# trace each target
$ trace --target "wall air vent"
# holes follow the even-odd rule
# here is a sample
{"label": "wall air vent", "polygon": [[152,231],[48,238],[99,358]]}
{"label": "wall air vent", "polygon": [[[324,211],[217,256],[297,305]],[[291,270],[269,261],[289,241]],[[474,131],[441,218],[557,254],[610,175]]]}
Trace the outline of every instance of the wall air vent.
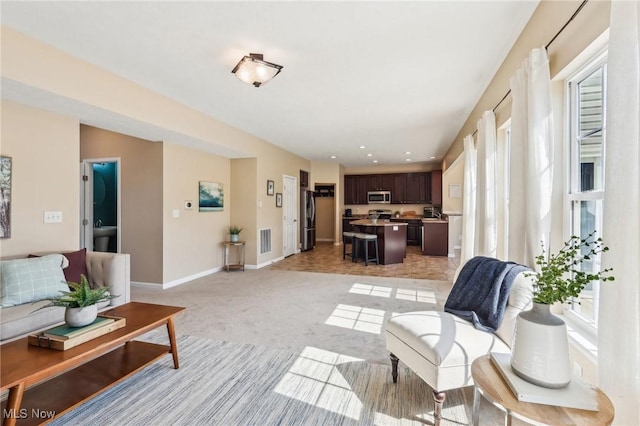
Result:
{"label": "wall air vent", "polygon": [[267,229],[261,229],[260,232],[260,254],[264,254],[272,252],[271,251],[271,229],[269,228]]}

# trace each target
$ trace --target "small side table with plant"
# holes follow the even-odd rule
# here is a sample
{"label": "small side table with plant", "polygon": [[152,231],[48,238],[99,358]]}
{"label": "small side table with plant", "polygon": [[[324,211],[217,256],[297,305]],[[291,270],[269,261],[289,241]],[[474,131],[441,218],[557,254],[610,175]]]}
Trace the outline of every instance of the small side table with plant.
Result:
{"label": "small side table with plant", "polygon": [[595,230],[583,239],[573,235],[557,253],[548,256],[543,244],[542,253],[535,258],[539,271],[528,273],[527,276],[532,277],[533,287],[533,306],[531,310],[522,312],[517,317],[512,347],[511,367],[515,373],[523,379],[540,386],[551,388],[561,388],[568,385],[572,378],[566,325],[562,319],[552,314],[550,310],[551,305],[557,302],[563,303],[572,298],[577,298],[588,284],[595,281],[613,281],[614,277],[608,275],[613,268],[605,268],[595,272],[583,271],[580,266],[585,262],[599,258],[600,253],[608,251],[601,238],[595,238]]}

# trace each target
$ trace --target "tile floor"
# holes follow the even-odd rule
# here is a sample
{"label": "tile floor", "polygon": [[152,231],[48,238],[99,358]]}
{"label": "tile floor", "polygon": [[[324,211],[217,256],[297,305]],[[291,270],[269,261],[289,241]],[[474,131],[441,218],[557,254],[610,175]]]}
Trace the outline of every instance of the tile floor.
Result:
{"label": "tile floor", "polygon": [[[386,265],[378,265],[370,263],[366,267],[363,262],[353,263],[348,255],[346,260],[342,260],[342,246],[336,246],[329,242],[318,242],[315,249],[290,256],[268,267],[274,270],[288,270],[356,275],[391,277],[452,281],[455,271],[459,264],[459,256],[454,258],[434,256],[423,256],[418,246],[407,246],[407,256],[402,264]],[[346,246],[348,252],[351,246]]]}

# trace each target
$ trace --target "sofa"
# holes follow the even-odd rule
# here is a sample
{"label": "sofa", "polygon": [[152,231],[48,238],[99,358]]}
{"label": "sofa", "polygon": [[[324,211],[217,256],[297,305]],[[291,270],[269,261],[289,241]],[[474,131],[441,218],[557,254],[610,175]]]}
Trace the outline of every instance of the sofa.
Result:
{"label": "sofa", "polygon": [[[3,343],[63,322],[65,308],[59,307],[40,308],[49,302],[43,299],[58,294],[60,290],[68,290],[67,281],[79,282],[80,274],[86,275],[92,287],[109,287],[110,294],[117,296],[99,305],[99,312],[130,302],[130,254],[87,251],[83,249],[75,252],[61,253],[39,253],[13,257],[0,261],[0,272],[2,280],[0,298],[2,306],[0,308],[0,342]],[[41,284],[46,280],[48,284]]]}

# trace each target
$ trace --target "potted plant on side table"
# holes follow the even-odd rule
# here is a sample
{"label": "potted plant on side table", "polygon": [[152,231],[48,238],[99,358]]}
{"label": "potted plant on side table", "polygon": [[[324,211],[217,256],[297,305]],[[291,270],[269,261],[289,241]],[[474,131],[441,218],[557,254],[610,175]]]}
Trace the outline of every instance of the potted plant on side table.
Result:
{"label": "potted plant on side table", "polygon": [[548,256],[543,245],[541,254],[535,258],[540,271],[528,273],[525,276],[532,277],[533,289],[533,306],[531,310],[520,313],[516,320],[516,330],[513,337],[511,365],[514,372],[523,379],[540,386],[551,388],[563,388],[571,382],[571,371],[566,324],[562,319],[551,313],[550,306],[557,302],[563,303],[572,298],[577,298],[588,284],[595,281],[613,281],[615,277],[607,275],[613,268],[605,268],[592,272],[581,269],[583,262],[593,261],[599,258],[600,253],[608,251],[601,238],[595,238],[595,230],[583,239],[573,235],[557,253]]}
{"label": "potted plant on side table", "polygon": [[233,225],[228,227],[228,229],[230,236],[230,241],[233,242],[238,242],[239,240],[239,234],[244,229],[238,226]]}
{"label": "potted plant on side table", "polygon": [[67,282],[71,291],[60,291],[61,295],[53,298],[46,298],[50,303],[38,309],[42,309],[55,306],[65,307],[65,321],[68,326],[73,327],[81,327],[92,323],[97,318],[98,310],[98,303],[109,300],[119,296],[109,294],[109,288],[105,287],[91,288],[85,275],[81,275],[81,283]]}

